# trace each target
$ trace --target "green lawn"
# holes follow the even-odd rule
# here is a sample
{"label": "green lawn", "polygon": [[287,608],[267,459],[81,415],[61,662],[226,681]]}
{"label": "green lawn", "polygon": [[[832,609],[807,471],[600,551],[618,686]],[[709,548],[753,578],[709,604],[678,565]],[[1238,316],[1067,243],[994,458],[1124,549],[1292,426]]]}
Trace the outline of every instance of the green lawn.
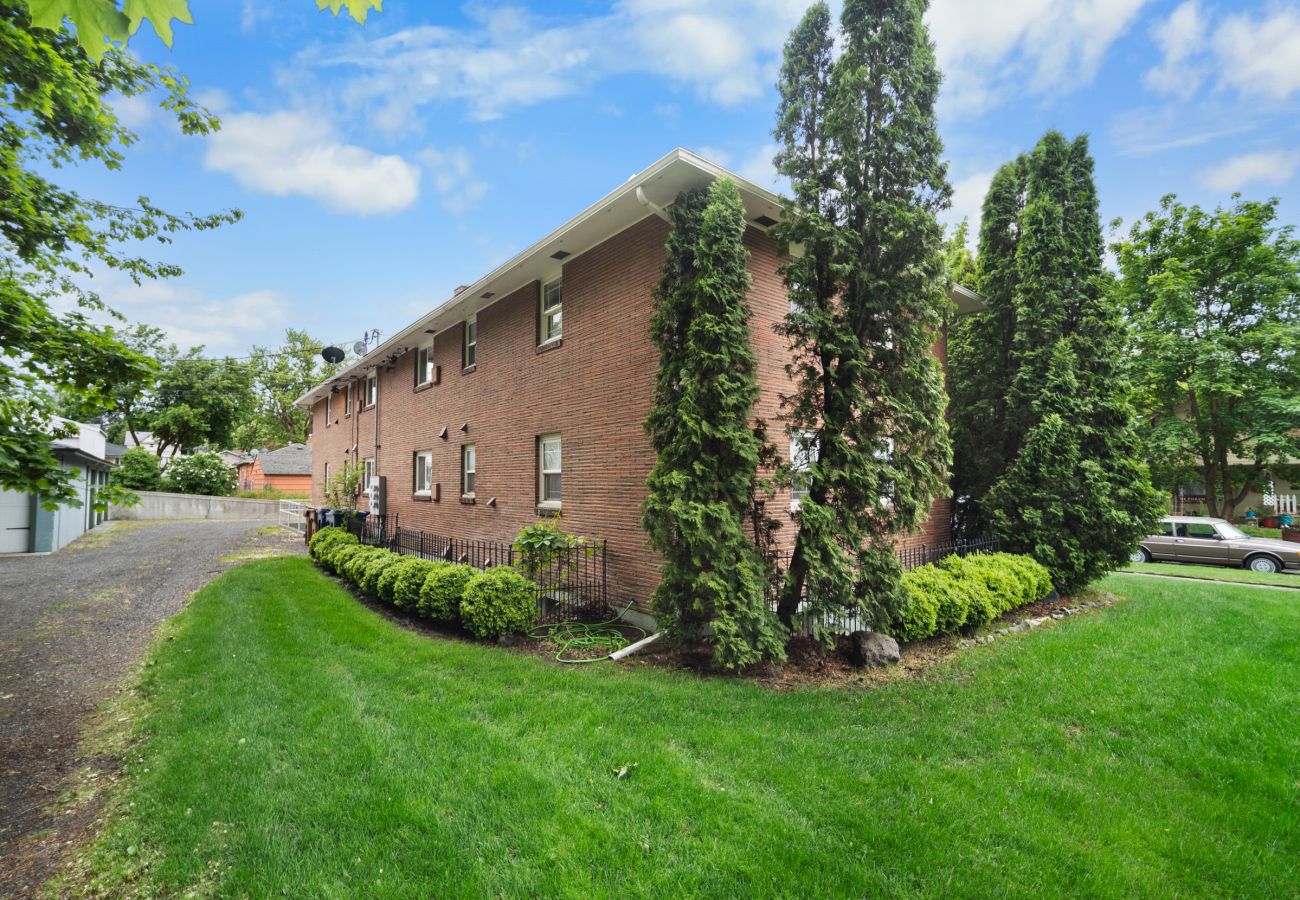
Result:
{"label": "green lawn", "polygon": [[1271,574],[1267,573],[1259,573],[1240,568],[1157,562],[1155,563],[1130,563],[1124,571],[1175,576],[1186,578],[1237,582],[1247,584],[1278,585],[1300,589],[1300,574],[1283,572]]}
{"label": "green lawn", "polygon": [[111,895],[126,889],[111,880],[130,868],[142,872],[144,892],[172,895],[190,889],[235,896],[828,896],[1294,896],[1300,851],[1300,642],[1300,605],[1288,593],[1117,577],[1103,585],[1130,598],[1113,608],[961,653],[923,676],[863,691],[832,689],[774,692],[737,679],[707,679],[645,667],[566,667],[500,649],[420,636],[386,622],[300,559],[275,559],[233,569],[202,590],[160,641],[140,687],[146,699],[119,806],[135,805],[100,838],[92,863]]}

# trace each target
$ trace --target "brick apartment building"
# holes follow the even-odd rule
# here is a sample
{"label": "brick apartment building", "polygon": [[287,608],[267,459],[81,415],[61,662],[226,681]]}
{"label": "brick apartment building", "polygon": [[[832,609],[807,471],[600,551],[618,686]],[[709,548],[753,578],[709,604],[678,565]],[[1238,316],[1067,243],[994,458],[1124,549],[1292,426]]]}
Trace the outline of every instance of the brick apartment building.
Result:
{"label": "brick apartment building", "polygon": [[[319,506],[325,481],[347,465],[363,466],[368,480],[385,475],[387,513],[396,513],[403,528],[420,528],[446,536],[510,541],[518,530],[541,515],[560,512],[565,530],[608,540],[609,602],[643,608],[657,580],[657,561],[639,524],[644,481],[655,460],[642,426],[652,402],[658,354],[650,339],[653,288],[659,277],[668,225],[660,213],[684,190],[704,187],[721,174],[734,179],[745,203],[752,289],[749,297],[761,395],[754,414],[768,421],[770,437],[788,454],[790,437],[782,430],[779,395],[789,390],[786,342],[773,331],[788,310],[788,299],[778,272],[779,252],[767,231],[781,215],[777,196],[689,152],[676,149],[532,246],[455,295],[296,402],[312,412],[313,501]],[[907,545],[948,540],[948,502],[939,500],[922,533],[905,537]],[[976,295],[957,287],[952,296],[962,314],[982,308]],[[786,491],[769,508],[789,512],[799,502]],[[779,533],[783,545],[792,545],[796,527],[792,516]]]}

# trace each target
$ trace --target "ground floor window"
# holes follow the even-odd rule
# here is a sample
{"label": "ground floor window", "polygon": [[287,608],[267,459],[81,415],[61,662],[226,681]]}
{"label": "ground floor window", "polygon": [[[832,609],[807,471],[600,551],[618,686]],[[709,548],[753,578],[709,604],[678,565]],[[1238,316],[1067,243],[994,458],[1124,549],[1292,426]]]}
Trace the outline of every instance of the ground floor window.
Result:
{"label": "ground floor window", "polygon": [[791,510],[798,510],[803,499],[808,495],[811,464],[817,459],[818,447],[815,433],[811,431],[797,431],[791,433],[790,444],[791,490]]}
{"label": "ground floor window", "polygon": [[422,451],[414,453],[413,470],[413,477],[414,493],[418,495],[430,495],[432,490],[432,451]]}
{"label": "ground floor window", "polygon": [[538,495],[540,504],[559,507],[561,501],[562,485],[562,460],[561,437],[558,433],[539,436],[538,443],[539,478]]}
{"label": "ground floor window", "polygon": [[461,447],[462,491],[462,497],[473,498],[475,494],[476,474],[476,447],[472,444],[466,444]]}
{"label": "ground floor window", "polygon": [[363,461],[363,490],[368,493],[372,492],[375,476],[375,459],[366,457]]}

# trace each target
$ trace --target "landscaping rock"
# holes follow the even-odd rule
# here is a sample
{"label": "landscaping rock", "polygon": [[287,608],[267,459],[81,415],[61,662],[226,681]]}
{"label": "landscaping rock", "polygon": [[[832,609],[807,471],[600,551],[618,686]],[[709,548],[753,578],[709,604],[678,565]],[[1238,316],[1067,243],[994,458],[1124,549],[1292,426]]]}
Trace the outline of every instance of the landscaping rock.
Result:
{"label": "landscaping rock", "polygon": [[899,646],[893,638],[876,632],[858,631],[850,634],[850,659],[855,666],[861,667],[865,666],[880,667],[898,663],[900,659]]}

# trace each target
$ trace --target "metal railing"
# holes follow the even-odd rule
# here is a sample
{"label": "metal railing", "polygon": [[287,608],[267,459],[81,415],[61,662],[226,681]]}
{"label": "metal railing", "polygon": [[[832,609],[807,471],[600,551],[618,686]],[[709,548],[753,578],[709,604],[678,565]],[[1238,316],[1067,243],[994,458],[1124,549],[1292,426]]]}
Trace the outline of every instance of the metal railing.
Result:
{"label": "metal railing", "polygon": [[[965,556],[974,554],[995,553],[1000,551],[1000,539],[990,537],[903,548],[896,553],[903,571],[908,571],[923,565],[937,562],[949,556]],[[815,620],[812,613],[806,610],[807,590],[806,584],[796,619],[801,629],[810,634],[815,623],[836,634],[846,634],[865,629],[867,624],[863,618],[860,608],[823,611],[820,615],[820,621]],[[769,567],[768,602],[773,608],[777,604],[793,554],[791,550],[777,550],[767,555]]]}
{"label": "metal railing", "polygon": [[[538,572],[526,572],[536,586],[540,622],[558,621],[589,616],[605,617],[609,616],[607,573],[607,541],[599,540],[566,547],[556,553]],[[345,527],[365,544],[380,546],[395,552],[425,559],[466,564],[482,570],[501,565],[514,566],[523,562],[520,553],[509,543],[491,540],[459,538],[399,526],[396,515],[372,516],[353,518]]]}
{"label": "metal railing", "polygon": [[280,525],[304,534],[306,527],[305,514],[309,504],[291,500],[281,499],[279,503],[278,520]]}

